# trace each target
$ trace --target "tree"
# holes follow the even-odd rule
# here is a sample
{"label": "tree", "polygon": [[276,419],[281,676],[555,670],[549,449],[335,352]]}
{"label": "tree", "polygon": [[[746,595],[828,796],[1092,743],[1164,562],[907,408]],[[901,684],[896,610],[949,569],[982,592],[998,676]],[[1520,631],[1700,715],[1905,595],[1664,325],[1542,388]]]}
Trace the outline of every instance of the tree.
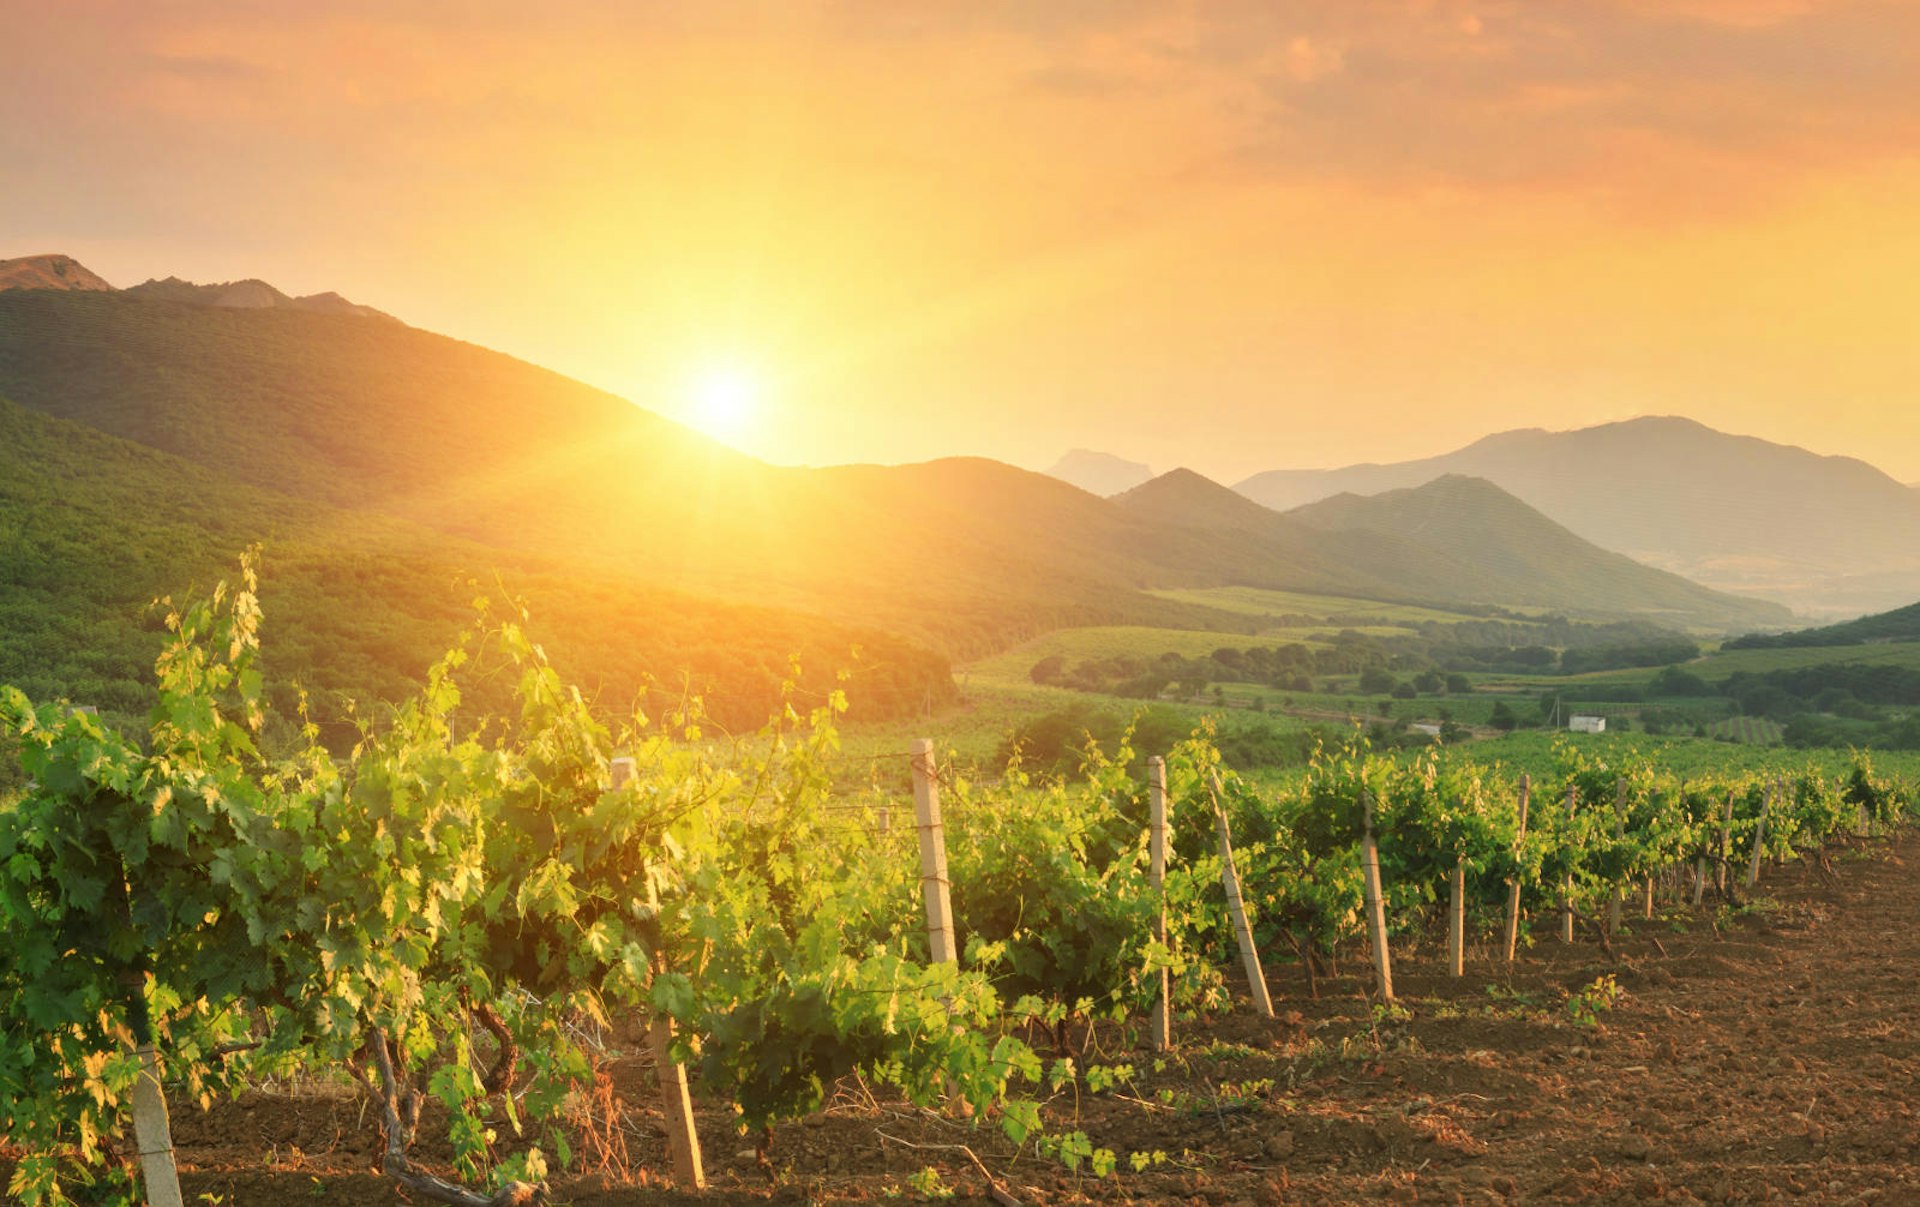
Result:
{"label": "tree", "polygon": [[1714,694],[1713,689],[1699,675],[1676,666],[1667,666],[1654,676],[1649,685],[1650,693],[1657,696],[1690,697],[1700,697]]}
{"label": "tree", "polygon": [[1453,673],[1446,676],[1445,683],[1445,691],[1450,694],[1468,694],[1472,692],[1473,688],[1471,680],[1464,674],[1458,673]]}
{"label": "tree", "polygon": [[1518,717],[1506,701],[1500,701],[1495,703],[1489,718],[1489,724],[1494,728],[1503,732],[1510,732],[1518,726]]}

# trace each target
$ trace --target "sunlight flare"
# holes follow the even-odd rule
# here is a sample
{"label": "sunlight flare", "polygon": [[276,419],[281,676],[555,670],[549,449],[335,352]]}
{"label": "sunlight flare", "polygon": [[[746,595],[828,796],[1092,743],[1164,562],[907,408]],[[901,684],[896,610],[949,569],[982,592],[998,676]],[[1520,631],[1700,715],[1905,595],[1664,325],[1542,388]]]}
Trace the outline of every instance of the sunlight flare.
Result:
{"label": "sunlight flare", "polygon": [[687,410],[688,422],[700,432],[729,443],[735,443],[750,431],[759,416],[765,393],[763,383],[750,367],[736,362],[709,364],[691,378]]}

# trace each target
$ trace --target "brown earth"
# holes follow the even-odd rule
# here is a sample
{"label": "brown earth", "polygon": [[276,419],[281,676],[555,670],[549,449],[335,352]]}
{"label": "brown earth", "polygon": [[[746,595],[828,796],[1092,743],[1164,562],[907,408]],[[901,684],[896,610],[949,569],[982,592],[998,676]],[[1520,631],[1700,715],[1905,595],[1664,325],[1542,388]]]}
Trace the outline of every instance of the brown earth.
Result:
{"label": "brown earth", "polygon": [[[1119,1156],[1120,1171],[1103,1179],[1009,1147],[995,1128],[928,1113],[847,1085],[818,1118],[777,1129],[767,1171],[722,1111],[702,1109],[699,1124],[712,1189],[696,1199],[664,1189],[665,1152],[645,1062],[619,1057],[608,1068],[628,1107],[614,1134],[627,1145],[627,1164],[555,1179],[555,1200],[593,1206],[647,1202],[830,1202],[922,1197],[908,1180],[930,1168],[961,1202],[988,1203],[986,1178],[957,1146],[969,1146],[1019,1202],[1244,1204],[1386,1202],[1920,1203],[1915,1077],[1920,1061],[1920,840],[1907,839],[1874,853],[1836,852],[1833,876],[1800,863],[1768,871],[1753,909],[1668,907],[1657,922],[1632,922],[1609,958],[1595,943],[1543,939],[1508,973],[1487,950],[1471,951],[1465,980],[1446,980],[1433,950],[1400,954],[1395,981],[1404,1013],[1375,1009],[1358,977],[1322,978],[1314,1000],[1294,965],[1269,970],[1283,1019],[1262,1020],[1249,1011],[1177,1024],[1178,1051],[1158,1058],[1122,1030],[1102,1031],[1084,1064],[1132,1065],[1132,1079],[1105,1093],[1069,1092],[1048,1105],[1050,1127],[1083,1131]],[[305,1088],[174,1113],[188,1200],[282,1207],[289,1203],[406,1203],[376,1172],[373,1113],[349,1090]],[[1589,1026],[1575,1020],[1574,998],[1609,973],[1624,993]]]}

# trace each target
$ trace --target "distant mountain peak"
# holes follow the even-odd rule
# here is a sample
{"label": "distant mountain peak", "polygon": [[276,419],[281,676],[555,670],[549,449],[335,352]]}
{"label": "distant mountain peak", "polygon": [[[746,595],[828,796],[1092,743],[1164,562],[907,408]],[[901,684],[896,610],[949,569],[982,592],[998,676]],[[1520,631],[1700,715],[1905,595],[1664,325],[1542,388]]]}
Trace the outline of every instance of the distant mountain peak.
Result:
{"label": "distant mountain peak", "polygon": [[256,278],[202,285],[174,276],[146,281],[121,291],[70,256],[58,252],[0,260],[0,291],[41,289],[67,291],[114,292],[141,298],[240,309],[297,309],[320,313],[351,314],[397,322],[392,316],[369,306],[354,303],[332,291],[297,297],[290,296],[266,282]]}
{"label": "distant mountain peak", "polygon": [[321,313],[350,314],[395,321],[392,316],[371,307],[353,303],[333,291],[298,297],[290,296],[265,281],[255,278],[201,285],[172,275],[163,279],[152,279],[123,291],[128,295],[147,299],[239,309],[297,309]]}
{"label": "distant mountain peak", "polygon": [[1112,502],[1133,514],[1162,522],[1191,527],[1242,528],[1266,523],[1274,517],[1275,512],[1190,469],[1180,466],[1113,497]]}
{"label": "distant mountain peak", "polygon": [[1531,428],[1495,433],[1444,455],[1384,465],[1354,465],[1332,470],[1277,470],[1253,476],[1235,486],[1246,497],[1283,512],[1347,493],[1365,497],[1424,485],[1450,472],[1484,478],[1588,541],[1715,587],[1775,600],[1823,617],[1855,615],[1920,595],[1920,500],[1914,492],[1858,458],[1820,454],[1755,436],[1726,433],[1683,415],[1649,415],[1565,431]]}
{"label": "distant mountain peak", "polygon": [[1456,472],[1440,474],[1421,484],[1368,495],[1346,492],[1285,512],[1282,518],[1330,533],[1373,533],[1401,538],[1418,549],[1466,567],[1489,582],[1507,583],[1499,598],[1511,603],[1546,604],[1579,599],[1588,607],[1633,613],[1661,623],[1689,623],[1686,618],[1712,612],[1719,622],[1748,627],[1786,620],[1785,608],[1722,595],[1666,571],[1646,566],[1590,543],[1492,481]]}
{"label": "distant mountain peak", "polygon": [[1075,448],[1063,455],[1052,467],[1045,471],[1048,476],[1065,481],[1096,495],[1113,496],[1132,489],[1154,477],[1149,465],[1123,459],[1113,454],[1082,448]]}
{"label": "distant mountain peak", "polygon": [[0,291],[19,289],[49,289],[69,291],[113,291],[113,286],[66,254],[49,253],[0,260]]}

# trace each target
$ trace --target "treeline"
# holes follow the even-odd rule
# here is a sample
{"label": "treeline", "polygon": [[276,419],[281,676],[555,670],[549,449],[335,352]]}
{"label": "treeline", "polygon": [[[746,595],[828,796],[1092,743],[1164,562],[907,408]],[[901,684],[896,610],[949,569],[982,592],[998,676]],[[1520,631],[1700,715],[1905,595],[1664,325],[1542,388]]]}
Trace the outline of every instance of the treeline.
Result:
{"label": "treeline", "polygon": [[[1153,699],[1170,690],[1191,695],[1211,683],[1240,682],[1305,693],[1317,691],[1316,680],[1358,674],[1361,694],[1411,696],[1420,693],[1471,691],[1464,674],[1475,671],[1574,674],[1597,670],[1661,666],[1697,657],[1701,648],[1669,631],[1639,624],[1591,625],[1551,618],[1538,624],[1492,621],[1423,624],[1416,635],[1386,638],[1344,629],[1323,646],[1297,643],[1243,647],[1224,646],[1200,658],[1169,652],[1154,656],[1121,656],[1072,662],[1057,653],[1039,661],[1029,671],[1034,683],[1131,698]],[[1539,642],[1547,637],[1565,643],[1560,649]]]}
{"label": "treeline", "polygon": [[[995,767],[1004,768],[1016,764],[1030,772],[1068,778],[1078,774],[1090,748],[1144,751],[1163,749],[1189,738],[1195,725],[1191,712],[1161,704],[1131,709],[1078,700],[1066,706],[1020,722],[1001,743],[995,754]],[[1353,726],[1280,727],[1257,712],[1232,711],[1212,717],[1212,742],[1225,766],[1237,771],[1306,767],[1318,748],[1332,748],[1355,737]],[[1418,749],[1455,740],[1463,732],[1449,725],[1440,737],[1411,731],[1404,721],[1375,721],[1363,730],[1369,746],[1374,750]],[[1142,753],[1128,769],[1135,774],[1143,773]]]}
{"label": "treeline", "polygon": [[1688,706],[1689,701],[1720,700],[1728,714],[1767,719],[1783,724],[1785,742],[1796,747],[1867,747],[1907,750],[1920,748],[1920,717],[1911,714],[1920,704],[1920,669],[1896,665],[1837,662],[1807,667],[1758,672],[1740,671],[1715,684],[1681,666],[1667,666],[1645,682],[1582,685],[1581,699],[1588,702],[1650,705],[1640,710],[1648,732],[1682,730],[1697,723],[1697,706]]}
{"label": "treeline", "polygon": [[1835,625],[1780,634],[1752,634],[1728,640],[1724,649],[1760,649],[1809,648],[1851,646],[1877,642],[1920,640],[1920,603]]}

